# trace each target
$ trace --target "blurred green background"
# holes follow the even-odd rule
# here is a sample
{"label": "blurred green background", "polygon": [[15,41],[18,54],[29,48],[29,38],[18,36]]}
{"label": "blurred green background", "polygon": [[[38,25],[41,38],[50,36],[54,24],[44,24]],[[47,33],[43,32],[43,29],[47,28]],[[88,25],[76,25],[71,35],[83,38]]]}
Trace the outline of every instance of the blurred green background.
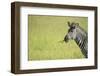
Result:
{"label": "blurred green background", "polygon": [[64,59],[75,59],[84,58],[84,57],[81,52],[79,47],[78,46],[75,42],[74,40],[70,40],[68,43],[62,42],[62,41],[67,33],[68,29],[67,21],[68,23],[68,21],[72,22],[76,22],[79,23],[79,24],[83,29],[87,31],[88,29],[88,18],[86,17],[80,17],[64,16],[51,16],[35,15],[28,15],[28,60],[47,60]]}

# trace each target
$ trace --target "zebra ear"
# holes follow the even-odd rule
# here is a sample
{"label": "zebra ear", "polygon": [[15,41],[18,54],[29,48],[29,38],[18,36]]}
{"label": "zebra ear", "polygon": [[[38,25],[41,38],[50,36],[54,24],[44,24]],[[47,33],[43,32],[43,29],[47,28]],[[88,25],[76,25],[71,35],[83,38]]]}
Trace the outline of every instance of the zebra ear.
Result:
{"label": "zebra ear", "polygon": [[71,27],[71,24],[68,20],[68,26]]}
{"label": "zebra ear", "polygon": [[79,23],[76,23],[76,26],[79,26]]}

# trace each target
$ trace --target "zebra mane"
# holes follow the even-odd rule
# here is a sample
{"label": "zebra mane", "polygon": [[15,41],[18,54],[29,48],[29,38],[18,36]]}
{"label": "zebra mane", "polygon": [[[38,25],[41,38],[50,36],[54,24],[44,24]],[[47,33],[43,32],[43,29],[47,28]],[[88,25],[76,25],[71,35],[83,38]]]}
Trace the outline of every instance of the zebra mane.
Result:
{"label": "zebra mane", "polygon": [[85,31],[82,27],[81,27],[78,25],[76,25],[78,29],[79,28],[81,30],[87,35],[86,29]]}

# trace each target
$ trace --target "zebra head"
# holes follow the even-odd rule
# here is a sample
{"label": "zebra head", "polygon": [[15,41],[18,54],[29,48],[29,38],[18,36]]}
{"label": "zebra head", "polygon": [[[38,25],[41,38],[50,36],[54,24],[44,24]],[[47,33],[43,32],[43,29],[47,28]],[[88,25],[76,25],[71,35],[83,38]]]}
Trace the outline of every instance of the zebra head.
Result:
{"label": "zebra head", "polygon": [[68,40],[73,39],[77,38],[76,37],[77,31],[76,32],[77,25],[80,25],[77,23],[71,22],[73,23],[68,22],[68,26],[69,26],[68,32],[65,36],[64,39],[65,42],[68,42]]}

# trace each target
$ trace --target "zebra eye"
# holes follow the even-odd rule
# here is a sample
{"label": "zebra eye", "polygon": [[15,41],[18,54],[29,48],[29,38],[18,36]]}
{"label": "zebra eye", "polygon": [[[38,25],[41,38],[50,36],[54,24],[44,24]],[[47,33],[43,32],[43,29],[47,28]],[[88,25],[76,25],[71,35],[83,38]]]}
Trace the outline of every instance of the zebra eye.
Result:
{"label": "zebra eye", "polygon": [[73,32],[73,30],[70,31]]}

